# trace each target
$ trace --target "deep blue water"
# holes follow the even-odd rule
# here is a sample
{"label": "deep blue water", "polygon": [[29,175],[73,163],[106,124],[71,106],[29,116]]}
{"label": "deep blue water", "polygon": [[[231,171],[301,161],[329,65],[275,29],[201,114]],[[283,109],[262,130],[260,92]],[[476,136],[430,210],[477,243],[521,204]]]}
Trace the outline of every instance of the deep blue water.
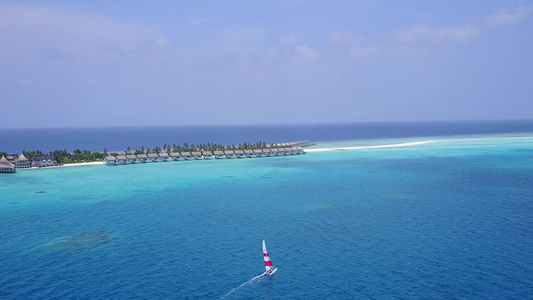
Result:
{"label": "deep blue water", "polygon": [[151,127],[73,128],[19,129],[0,129],[0,152],[19,153],[23,151],[40,150],[45,152],[64,149],[71,151],[77,149],[95,151],[124,151],[128,147],[134,149],[162,147],[164,144],[175,145],[206,143],[216,143],[224,145],[259,142],[276,143],[303,140],[309,140],[314,142],[416,137],[483,134],[533,132],[533,120],[527,121],[473,121],[451,122],[417,122],[383,123],[325,124],[310,125],[228,126]]}
{"label": "deep blue water", "polygon": [[[299,156],[229,160],[154,163],[114,167],[92,166],[21,171],[0,177],[0,299],[220,299],[227,295],[226,299],[531,299],[533,282],[533,139],[526,134],[521,138],[453,139],[411,147],[314,152]],[[274,276],[260,278],[234,290],[264,271],[261,243],[265,238],[272,260],[278,271]]]}

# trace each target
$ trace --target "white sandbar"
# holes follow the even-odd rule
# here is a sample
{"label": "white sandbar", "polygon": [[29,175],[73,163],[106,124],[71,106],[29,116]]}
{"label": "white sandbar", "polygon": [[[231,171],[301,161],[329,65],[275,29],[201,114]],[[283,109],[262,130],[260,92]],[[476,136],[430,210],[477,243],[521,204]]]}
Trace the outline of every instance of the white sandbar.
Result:
{"label": "white sandbar", "polygon": [[308,149],[305,150],[305,152],[314,152],[335,151],[353,150],[362,149],[369,149],[384,148],[405,147],[421,145],[431,143],[440,142],[442,141],[420,141],[418,142],[414,142],[395,144],[382,145],[366,146],[343,147],[333,148]]}
{"label": "white sandbar", "polygon": [[523,136],[521,137],[491,137],[469,138],[457,138],[441,140],[434,140],[422,141],[391,144],[380,145],[364,146],[342,147],[327,148],[309,149],[305,149],[305,152],[313,152],[336,151],[354,150],[365,149],[391,148],[400,147],[404,147],[417,146],[432,143],[447,142],[454,141],[458,142],[465,141],[472,141],[495,140],[518,140],[533,139],[533,136]]}

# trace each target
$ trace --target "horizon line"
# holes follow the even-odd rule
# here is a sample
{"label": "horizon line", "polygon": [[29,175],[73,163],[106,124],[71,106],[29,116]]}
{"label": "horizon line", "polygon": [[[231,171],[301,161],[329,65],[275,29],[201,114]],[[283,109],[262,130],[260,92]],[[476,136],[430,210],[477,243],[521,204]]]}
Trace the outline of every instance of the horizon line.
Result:
{"label": "horizon line", "polygon": [[184,124],[134,125],[108,125],[70,126],[65,126],[25,127],[8,127],[0,128],[0,131],[9,130],[14,130],[49,129],[94,129],[117,128],[151,128],[174,127],[195,127],[199,128],[214,127],[243,127],[247,126],[256,127],[266,127],[270,126],[274,127],[279,126],[319,126],[357,124],[388,124],[401,123],[405,124],[410,123],[452,123],[456,122],[460,123],[475,122],[533,122],[533,119],[460,119],[456,120],[409,120],[365,121],[330,122],[308,122],[286,123],[263,123],[241,124],[237,123],[229,124]]}

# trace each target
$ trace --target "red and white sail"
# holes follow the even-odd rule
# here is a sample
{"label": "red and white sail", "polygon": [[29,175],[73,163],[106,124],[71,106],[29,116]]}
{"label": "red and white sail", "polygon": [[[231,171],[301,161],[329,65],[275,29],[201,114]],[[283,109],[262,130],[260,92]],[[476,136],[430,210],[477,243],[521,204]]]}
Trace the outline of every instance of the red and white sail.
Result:
{"label": "red and white sail", "polygon": [[266,248],[265,242],[263,239],[263,243],[262,245],[263,249],[263,253],[265,265],[266,271],[267,273],[271,271],[273,267],[273,266]]}

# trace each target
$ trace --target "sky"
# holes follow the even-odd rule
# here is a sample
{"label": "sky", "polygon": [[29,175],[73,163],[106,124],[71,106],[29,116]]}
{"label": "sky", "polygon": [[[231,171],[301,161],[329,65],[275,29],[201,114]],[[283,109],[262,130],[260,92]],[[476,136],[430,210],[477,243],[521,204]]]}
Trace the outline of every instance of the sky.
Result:
{"label": "sky", "polygon": [[0,128],[193,125],[290,124],[401,121],[483,120],[533,119],[533,1],[419,1],[342,0],[202,1],[140,1],[124,0],[58,1],[0,0]]}

